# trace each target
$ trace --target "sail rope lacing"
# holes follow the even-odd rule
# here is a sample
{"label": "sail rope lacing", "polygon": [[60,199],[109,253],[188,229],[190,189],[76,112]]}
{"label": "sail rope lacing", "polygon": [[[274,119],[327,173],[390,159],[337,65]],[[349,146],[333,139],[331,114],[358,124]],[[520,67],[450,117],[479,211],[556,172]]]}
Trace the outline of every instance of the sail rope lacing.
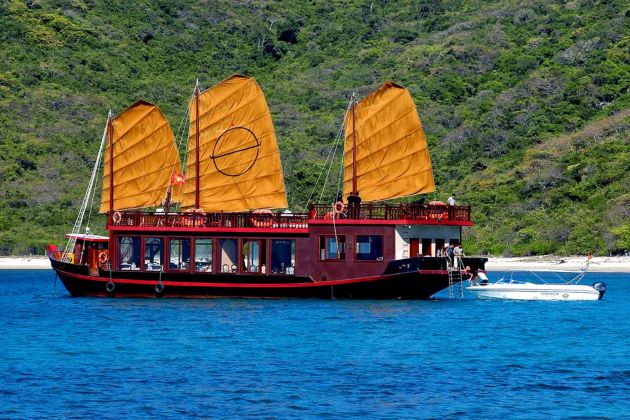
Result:
{"label": "sail rope lacing", "polygon": [[75,221],[72,232],[67,242],[62,258],[63,261],[69,261],[68,257],[74,249],[76,242],[76,238],[80,231],[85,213],[87,207],[95,184],[97,175],[99,171],[100,163],[105,143],[107,138],[108,127],[112,114],[110,109],[103,134],[102,139],[94,166],[86,192],[78,215]]}

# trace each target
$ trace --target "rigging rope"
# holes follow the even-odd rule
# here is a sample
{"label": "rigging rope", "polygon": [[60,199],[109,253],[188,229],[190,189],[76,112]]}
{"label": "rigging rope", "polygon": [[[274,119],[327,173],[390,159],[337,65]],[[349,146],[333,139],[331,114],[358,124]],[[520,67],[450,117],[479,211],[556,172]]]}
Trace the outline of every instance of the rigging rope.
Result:
{"label": "rigging rope", "polygon": [[[346,109],[346,113],[344,114],[344,118],[341,125],[339,130],[334,144],[334,148],[331,154],[331,160],[329,165],[327,174],[323,184],[322,189],[319,200],[319,202],[322,202],[322,198],[325,191],[325,188],[334,162],[332,158],[337,154],[337,149],[339,145],[339,139],[345,139],[344,130],[345,126],[350,110],[352,106],[352,99],[351,99]],[[344,166],[343,157],[343,149],[341,159],[340,172],[342,172]],[[333,193],[335,194],[340,190],[339,189]],[[345,144],[342,140],[341,145]],[[338,184],[339,187],[339,181]]]}
{"label": "rigging rope", "polygon": [[112,114],[110,109],[103,134],[97,157],[82,204],[71,234],[67,242],[62,258],[63,261],[68,261],[71,250],[73,253],[76,242],[76,237],[80,231],[85,213],[94,185],[97,174],[99,170],[100,162],[106,140],[107,140],[107,135],[109,123]]}
{"label": "rigging rope", "polygon": [[[88,217],[85,225],[86,227],[86,233],[88,233],[88,231],[91,219],[92,212],[94,208],[94,202],[96,194],[97,188],[93,188],[92,191],[90,203],[89,208]],[[95,180],[99,180],[100,179],[101,165],[98,165],[97,173],[96,176]]]}
{"label": "rigging rope", "polygon": [[[188,120],[189,112],[189,107],[187,106],[184,114],[174,135],[175,139],[175,146],[178,157],[181,149],[181,144],[184,140],[183,134],[184,130],[184,123]],[[182,162],[181,160],[181,169],[182,173],[185,173],[185,165],[186,163],[187,149]],[[171,203],[177,203],[177,207],[180,203],[176,201],[176,197],[171,193]],[[168,190],[173,187],[171,181],[169,181],[169,186],[165,192],[165,199],[168,194]],[[176,162],[174,162],[172,166],[170,171],[172,176],[176,166]],[[159,177],[161,177],[163,172],[161,172]]]}
{"label": "rigging rope", "polygon": [[[190,181],[189,176],[187,169],[188,149],[191,141],[186,141],[186,144],[184,156],[182,163],[182,170],[184,173],[186,178],[185,181],[188,182]],[[195,99],[196,91],[198,88],[198,78],[196,83],[191,96],[188,102],[187,110],[186,111],[185,118],[187,121],[190,114],[189,111]],[[188,124],[188,135],[185,139],[190,140],[190,128],[191,124]],[[178,129],[178,136],[180,135],[179,132],[183,128],[183,119],[180,125],[180,129]],[[179,151],[181,145],[179,141],[177,146]],[[182,136],[180,141],[184,141],[183,132],[181,134]],[[179,202],[178,205],[182,205]]]}
{"label": "rigging rope", "polygon": [[[316,190],[323,173],[327,170],[326,177],[320,193],[319,202],[322,202],[322,199],[330,172],[333,164],[333,157],[335,156],[339,143],[340,138],[342,138],[342,134],[344,130],[345,124],[352,102],[350,101],[346,109],[343,120],[336,136],[332,145],[331,145],[322,168],[315,183],[307,201],[304,208],[307,208]],[[343,168],[343,163],[342,161],[340,172],[340,174]]]}
{"label": "rigging rope", "polygon": [[[176,133],[174,133],[174,137],[176,141],[174,146],[175,146],[175,151],[178,156],[178,159],[174,162],[170,168],[169,181],[168,185],[164,193],[164,198],[166,198],[168,194],[169,188],[172,188],[171,182],[171,178],[170,178],[175,170],[176,165],[179,160],[179,143],[177,141],[179,135],[185,120],[187,119],[188,113],[188,106],[184,115],[181,121],[178,129]],[[167,166],[163,166],[159,173],[159,175],[154,178],[152,187],[147,189],[147,191],[156,191],[159,187],[160,180],[163,180],[164,172],[168,170]],[[173,197],[170,198],[173,200]]]}

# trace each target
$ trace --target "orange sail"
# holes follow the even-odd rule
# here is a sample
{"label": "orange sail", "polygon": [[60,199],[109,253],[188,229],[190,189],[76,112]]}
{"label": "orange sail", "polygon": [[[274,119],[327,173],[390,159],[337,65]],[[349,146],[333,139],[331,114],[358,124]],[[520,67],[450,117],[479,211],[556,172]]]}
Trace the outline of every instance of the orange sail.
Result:
{"label": "orange sail", "polygon": [[[158,106],[139,100],[112,120],[113,136],[113,210],[120,210],[149,207],[159,205],[164,198],[173,172],[181,173],[181,165],[172,130]],[[108,138],[104,162],[104,179],[100,213],[110,211],[110,142]]]}
{"label": "orange sail", "polygon": [[351,110],[345,122],[344,181],[343,194],[345,199],[353,190],[353,135],[355,130],[357,147],[356,154],[357,188],[362,201],[372,202],[432,192],[435,188],[430,158],[421,122],[410,94],[405,88],[392,82],[387,82],[355,105],[355,114],[354,123]]}
{"label": "orange sail", "polygon": [[[235,212],[266,208],[287,208],[287,202],[281,163],[271,116],[263,93],[254,78],[235,75],[199,94],[199,200],[198,207],[206,211],[218,211]],[[194,97],[189,106],[190,124],[186,174],[186,184],[179,200],[184,208],[191,208],[196,206],[197,162],[196,136],[197,114],[197,103]]]}

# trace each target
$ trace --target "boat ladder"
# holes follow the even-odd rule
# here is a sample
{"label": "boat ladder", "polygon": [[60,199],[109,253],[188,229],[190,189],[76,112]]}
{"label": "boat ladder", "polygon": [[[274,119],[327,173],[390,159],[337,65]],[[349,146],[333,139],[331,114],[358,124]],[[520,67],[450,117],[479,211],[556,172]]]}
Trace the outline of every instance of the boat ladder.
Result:
{"label": "boat ladder", "polygon": [[464,292],[464,288],[462,282],[463,280],[461,272],[461,267],[463,266],[463,262],[460,256],[454,256],[454,264],[451,264],[449,259],[447,258],[448,275],[449,285],[449,297],[451,300],[455,299],[455,287],[458,287],[458,298],[463,299]]}

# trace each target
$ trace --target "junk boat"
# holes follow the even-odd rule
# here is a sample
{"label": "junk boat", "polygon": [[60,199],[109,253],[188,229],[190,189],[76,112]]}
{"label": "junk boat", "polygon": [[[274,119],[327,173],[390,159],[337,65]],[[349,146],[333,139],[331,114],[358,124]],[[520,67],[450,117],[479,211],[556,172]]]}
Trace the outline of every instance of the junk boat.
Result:
{"label": "junk boat", "polygon": [[[202,92],[197,84],[188,107],[189,129],[185,164],[181,164],[172,128],[157,106],[140,100],[114,118],[110,112],[90,182],[77,220],[64,250],[49,245],[49,258],[54,269],[71,296],[132,297],[271,297],[387,299],[424,299],[462,279],[461,266],[483,269],[486,258],[462,258],[457,265],[440,253],[447,245],[461,242],[462,227],[472,226],[470,206],[446,205],[442,202],[390,204],[384,201],[429,193],[435,190],[431,164],[421,122],[408,90],[389,81],[357,103],[353,94],[344,121],[343,191],[328,204],[309,203],[304,213],[289,212],[287,204],[282,168],[271,116],[263,92],[253,78],[235,75]],[[83,226],[103,157],[103,182],[100,212],[106,214],[108,236],[93,235]]]}

